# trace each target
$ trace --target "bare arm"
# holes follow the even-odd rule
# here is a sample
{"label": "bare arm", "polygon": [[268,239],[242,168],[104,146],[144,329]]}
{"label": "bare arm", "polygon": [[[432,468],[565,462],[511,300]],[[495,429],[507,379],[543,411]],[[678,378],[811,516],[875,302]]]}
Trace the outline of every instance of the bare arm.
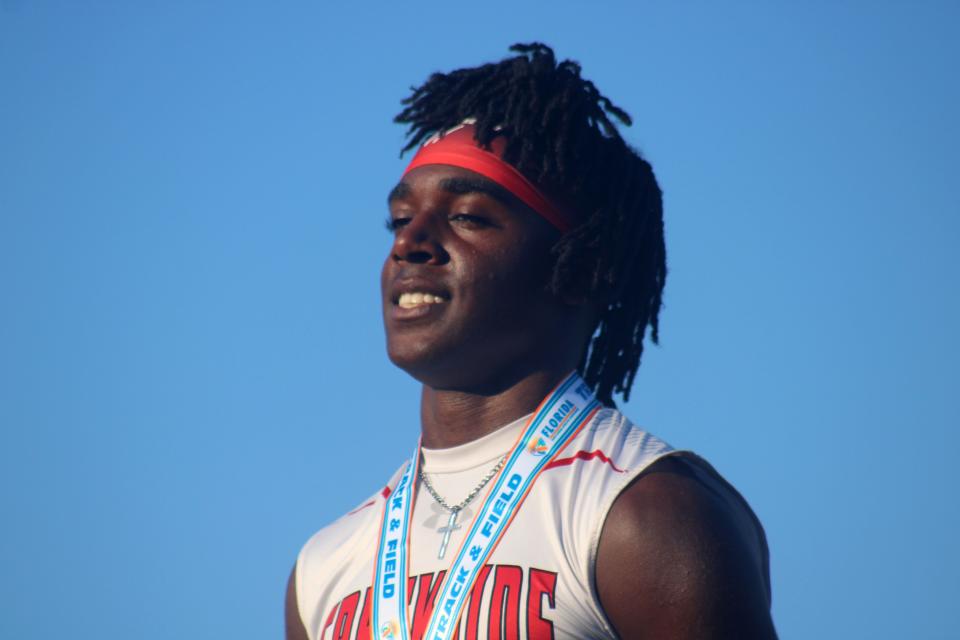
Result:
{"label": "bare arm", "polygon": [[308,640],[308,636],[299,613],[296,594],[296,566],[294,565],[288,580],[286,592],[285,615],[286,640]]}
{"label": "bare arm", "polygon": [[608,515],[600,538],[596,569],[596,580],[601,603],[615,629],[623,640],[777,639],[770,613],[765,556],[766,550],[757,535],[747,510],[725,495],[724,487],[707,484],[684,461],[668,458],[658,462],[619,496]]}

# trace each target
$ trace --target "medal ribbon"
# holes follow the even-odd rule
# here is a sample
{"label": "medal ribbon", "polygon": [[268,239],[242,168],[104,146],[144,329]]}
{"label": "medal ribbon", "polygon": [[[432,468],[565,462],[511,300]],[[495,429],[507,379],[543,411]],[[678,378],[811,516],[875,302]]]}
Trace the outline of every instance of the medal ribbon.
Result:
{"label": "medal ribbon", "polygon": [[372,640],[410,640],[406,612],[407,562],[409,539],[409,524],[413,509],[411,486],[417,476],[420,457],[419,441],[415,454],[407,466],[396,487],[386,499],[380,530],[372,605],[373,621],[371,628]]}
{"label": "medal ribbon", "polygon": [[[438,597],[424,638],[428,640],[447,640],[451,638],[467,597],[479,572],[502,537],[544,466],[560,452],[600,406],[587,384],[574,372],[569,375],[540,405],[512,450],[484,500],[449,569]],[[406,589],[406,565],[409,542],[409,524],[413,509],[414,487],[420,456],[419,446],[386,503],[381,527],[374,581],[371,631],[375,640],[409,640]]]}

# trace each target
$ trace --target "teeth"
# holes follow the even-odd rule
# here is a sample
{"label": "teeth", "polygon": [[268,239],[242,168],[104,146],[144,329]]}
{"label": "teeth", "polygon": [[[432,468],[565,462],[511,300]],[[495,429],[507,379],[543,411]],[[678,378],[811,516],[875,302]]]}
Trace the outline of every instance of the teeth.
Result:
{"label": "teeth", "polygon": [[418,292],[402,293],[398,301],[398,305],[402,308],[412,308],[424,304],[439,304],[445,301],[442,297],[427,293]]}

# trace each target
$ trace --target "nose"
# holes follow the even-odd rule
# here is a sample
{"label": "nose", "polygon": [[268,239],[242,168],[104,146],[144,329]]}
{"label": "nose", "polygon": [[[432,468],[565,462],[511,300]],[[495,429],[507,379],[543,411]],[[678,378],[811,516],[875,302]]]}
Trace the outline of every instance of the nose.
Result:
{"label": "nose", "polygon": [[394,260],[417,264],[441,264],[447,261],[448,256],[439,240],[439,232],[436,228],[431,216],[424,211],[414,216],[403,226],[396,233],[392,252]]}

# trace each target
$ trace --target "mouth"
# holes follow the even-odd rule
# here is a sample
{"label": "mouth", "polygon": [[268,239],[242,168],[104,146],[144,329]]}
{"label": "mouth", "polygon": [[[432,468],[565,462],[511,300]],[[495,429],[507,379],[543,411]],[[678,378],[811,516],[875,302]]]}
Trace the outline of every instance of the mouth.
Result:
{"label": "mouth", "polygon": [[441,295],[436,295],[428,292],[415,291],[401,293],[394,302],[395,305],[403,309],[412,309],[424,305],[436,305],[445,304],[448,300]]}
{"label": "mouth", "polygon": [[436,314],[443,311],[451,299],[451,294],[441,289],[435,284],[421,280],[422,281],[400,281],[394,286],[390,296],[391,308],[391,316],[397,319],[414,319]]}

